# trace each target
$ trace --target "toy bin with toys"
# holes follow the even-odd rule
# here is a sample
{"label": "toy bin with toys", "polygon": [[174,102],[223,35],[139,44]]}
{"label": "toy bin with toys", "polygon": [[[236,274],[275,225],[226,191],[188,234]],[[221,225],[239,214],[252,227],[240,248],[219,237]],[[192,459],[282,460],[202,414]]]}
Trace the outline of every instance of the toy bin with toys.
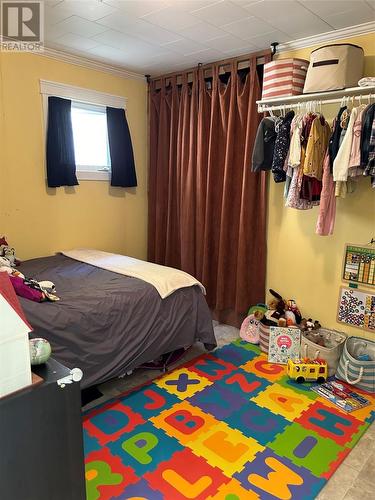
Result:
{"label": "toy bin with toys", "polygon": [[328,376],[328,369],[326,361],[319,359],[313,359],[305,358],[301,360],[295,360],[289,359],[287,365],[287,373],[290,378],[295,380],[297,383],[312,382],[324,383]]}

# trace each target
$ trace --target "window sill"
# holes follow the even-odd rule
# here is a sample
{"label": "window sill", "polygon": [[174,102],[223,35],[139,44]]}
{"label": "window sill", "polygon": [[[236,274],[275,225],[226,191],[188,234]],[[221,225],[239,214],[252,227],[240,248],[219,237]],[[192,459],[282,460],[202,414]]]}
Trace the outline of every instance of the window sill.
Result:
{"label": "window sill", "polygon": [[78,171],[77,169],[76,173],[77,179],[80,180],[110,181],[110,172],[106,171]]}

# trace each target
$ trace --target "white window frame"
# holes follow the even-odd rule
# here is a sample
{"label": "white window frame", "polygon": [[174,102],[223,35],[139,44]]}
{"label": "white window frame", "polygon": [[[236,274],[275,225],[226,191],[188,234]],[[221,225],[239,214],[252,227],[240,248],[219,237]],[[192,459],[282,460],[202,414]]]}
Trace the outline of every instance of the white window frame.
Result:
{"label": "white window frame", "polygon": [[[108,107],[123,108],[126,112],[127,99],[126,97],[109,94],[85,88],[73,86],[56,82],[44,80],[40,79],[40,93],[42,97],[44,124],[44,135],[46,144],[48,117],[48,97],[52,96],[69,99],[72,101],[99,106]],[[76,174],[78,180],[102,180],[106,181],[110,180],[110,172],[106,171],[99,171],[93,168],[93,170],[77,170]]]}

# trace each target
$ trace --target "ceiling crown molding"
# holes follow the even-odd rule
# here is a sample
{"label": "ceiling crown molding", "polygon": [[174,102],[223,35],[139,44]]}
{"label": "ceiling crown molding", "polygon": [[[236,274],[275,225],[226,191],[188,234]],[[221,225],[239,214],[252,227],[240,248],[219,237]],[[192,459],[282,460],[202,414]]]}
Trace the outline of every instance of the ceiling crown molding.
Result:
{"label": "ceiling crown molding", "polygon": [[39,55],[75,65],[86,68],[113,74],[113,75],[128,79],[133,79],[146,81],[145,75],[130,71],[122,67],[113,65],[79,55],[73,54],[63,51],[47,47],[44,47],[44,50],[40,52],[29,52],[34,54]]}
{"label": "ceiling crown molding", "polygon": [[349,27],[331,31],[292,41],[278,45],[277,49],[277,53],[279,53],[314,46],[326,42],[338,40],[371,33],[375,33],[375,21],[369,22]]}

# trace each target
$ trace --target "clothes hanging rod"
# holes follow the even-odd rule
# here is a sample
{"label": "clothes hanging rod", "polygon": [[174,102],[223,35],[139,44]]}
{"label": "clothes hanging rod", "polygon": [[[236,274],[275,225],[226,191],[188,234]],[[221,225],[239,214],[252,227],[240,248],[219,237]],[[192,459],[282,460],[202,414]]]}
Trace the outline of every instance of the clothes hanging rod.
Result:
{"label": "clothes hanging rod", "polygon": [[269,110],[282,110],[285,108],[290,108],[288,109],[296,108],[309,102],[313,102],[319,104],[330,104],[339,103],[344,99],[354,99],[358,100],[365,99],[370,99],[375,97],[375,86],[369,86],[367,87],[356,87],[335,91],[323,92],[311,94],[303,94],[286,97],[280,97],[272,99],[262,100],[257,101],[258,109],[259,113]]}

